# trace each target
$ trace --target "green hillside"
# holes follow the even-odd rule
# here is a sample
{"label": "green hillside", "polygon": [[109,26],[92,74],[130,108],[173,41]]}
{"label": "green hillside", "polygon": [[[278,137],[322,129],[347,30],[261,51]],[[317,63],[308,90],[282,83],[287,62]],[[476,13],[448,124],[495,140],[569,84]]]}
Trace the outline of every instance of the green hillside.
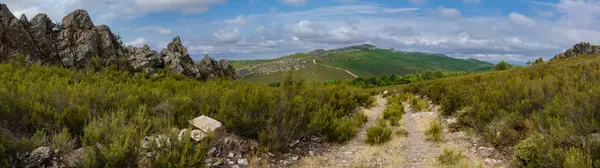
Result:
{"label": "green hillside", "polygon": [[394,74],[403,75],[427,70],[438,71],[482,71],[489,70],[492,66],[492,64],[486,62],[475,60],[468,60],[458,59],[437,54],[401,52],[395,52],[388,50],[379,49],[375,50],[370,50],[351,53],[335,54],[331,54],[326,57],[324,61],[325,64],[349,70],[359,76],[364,77],[375,77],[385,75],[390,75]]}
{"label": "green hillside", "polygon": [[[316,66],[311,68],[303,69],[299,70],[295,72],[298,79],[304,79],[309,81],[320,82],[324,82],[334,80],[339,80],[352,79],[353,77],[345,72],[323,66]],[[243,77],[244,80],[255,83],[267,83],[280,82],[285,80],[286,74],[289,72],[277,72],[277,73],[255,76],[251,76]]]}
{"label": "green hillside", "polygon": [[[353,76],[342,70],[346,70],[362,78],[385,76],[383,75],[403,75],[427,71],[457,71],[478,72],[491,70],[493,65],[489,63],[473,59],[458,59],[439,54],[408,52],[401,52],[384,49],[366,49],[359,46],[342,48],[345,49],[354,49],[349,51],[341,51],[342,49],[326,50],[320,50],[318,56],[312,56],[317,52],[295,54],[274,59],[268,60],[252,60],[232,61],[232,65],[240,72],[240,70],[253,71],[261,67],[278,66],[291,66],[291,64],[282,64],[283,61],[297,61],[296,65],[302,65],[304,68],[300,70],[306,72],[304,79],[308,81],[315,81],[319,82],[335,80],[353,79]],[[285,73],[281,72],[271,73],[255,73],[247,75],[242,75],[244,79],[253,82],[280,82],[284,79]],[[316,63],[321,66],[315,66]]]}

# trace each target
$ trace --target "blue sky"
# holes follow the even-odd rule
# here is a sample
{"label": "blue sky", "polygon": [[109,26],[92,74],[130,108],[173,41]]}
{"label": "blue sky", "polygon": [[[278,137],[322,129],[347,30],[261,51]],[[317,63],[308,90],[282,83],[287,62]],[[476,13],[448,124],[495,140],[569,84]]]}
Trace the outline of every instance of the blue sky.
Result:
{"label": "blue sky", "polygon": [[558,53],[581,41],[600,43],[600,1],[596,0],[378,0],[184,0],[3,0],[15,15],[25,14],[30,18],[39,13],[46,13],[56,22],[74,9],[86,9],[96,24],[108,24],[114,33],[119,33],[127,45],[140,46],[147,44],[157,50],[163,49],[174,36],[181,36],[184,43],[196,60],[207,54],[217,58],[236,59],[260,59],[277,57],[298,52],[308,52],[315,49],[326,49],[366,43],[374,44],[381,48],[393,48],[397,50],[442,53],[456,58],[473,58],[493,62],[504,60],[520,63],[540,57],[549,58]]}

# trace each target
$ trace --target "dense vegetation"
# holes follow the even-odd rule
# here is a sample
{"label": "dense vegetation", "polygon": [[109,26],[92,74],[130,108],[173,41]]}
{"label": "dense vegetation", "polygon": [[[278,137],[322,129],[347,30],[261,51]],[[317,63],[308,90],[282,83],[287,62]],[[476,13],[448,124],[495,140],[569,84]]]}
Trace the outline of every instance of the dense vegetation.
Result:
{"label": "dense vegetation", "polygon": [[598,84],[600,80],[600,57],[579,56],[569,59],[540,63],[527,67],[518,67],[490,73],[470,75],[419,82],[399,87],[405,91],[428,96],[434,102],[441,105],[444,115],[456,117],[457,122],[455,126],[461,129],[473,131],[480,134],[489,142],[502,149],[509,149],[514,146],[513,162],[517,165],[524,167],[593,167],[600,167],[600,88]]}
{"label": "dense vegetation", "polygon": [[322,63],[329,65],[346,69],[361,77],[375,77],[396,74],[403,75],[430,70],[431,71],[462,71],[475,72],[491,70],[492,64],[474,59],[459,59],[437,54],[405,52],[397,52],[384,49],[377,49],[350,53],[336,54],[331,54],[325,57]]}
{"label": "dense vegetation", "polygon": [[[190,127],[187,121],[204,114],[221,121],[228,130],[238,135],[258,140],[263,146],[273,150],[279,150],[287,147],[287,143],[303,136],[318,134],[324,134],[333,141],[342,142],[353,136],[366,118],[354,113],[359,106],[369,106],[373,101],[371,97],[357,88],[349,86],[316,84],[292,80],[292,75],[279,87],[270,87],[264,84],[251,84],[243,81],[213,80],[202,82],[179,75],[163,73],[147,76],[132,74],[107,68],[100,69],[74,70],[50,66],[26,65],[13,61],[9,63],[0,64],[0,117],[0,156],[24,153],[40,146],[48,146],[66,152],[80,146],[85,147],[86,155],[96,159],[86,160],[86,167],[132,167],[144,152],[139,149],[140,142],[145,136],[158,135],[176,136],[176,130]],[[165,165],[180,167],[195,167],[202,163],[203,145],[182,141],[172,142],[169,149],[156,149],[160,157],[150,161],[156,166]],[[0,157],[0,164],[4,163],[7,157]]]}
{"label": "dense vegetation", "polygon": [[466,75],[471,73],[465,71],[453,72],[429,71],[424,72],[420,72],[409,74],[403,76],[399,75],[392,75],[388,76],[386,75],[379,77],[362,78],[362,77],[357,78],[350,81],[333,81],[328,83],[346,83],[351,85],[360,87],[367,88],[392,85],[405,84],[426,80],[449,77]]}

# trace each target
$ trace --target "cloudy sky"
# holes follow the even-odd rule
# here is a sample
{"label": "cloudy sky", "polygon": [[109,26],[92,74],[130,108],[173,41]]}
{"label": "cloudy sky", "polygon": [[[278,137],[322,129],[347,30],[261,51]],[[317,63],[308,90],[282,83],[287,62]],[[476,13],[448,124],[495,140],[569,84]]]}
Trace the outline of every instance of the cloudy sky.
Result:
{"label": "cloudy sky", "polygon": [[473,58],[493,62],[504,60],[512,62],[524,62],[539,57],[549,58],[558,53],[581,41],[600,44],[600,0],[381,0],[377,1],[371,0],[2,0],[0,3],[6,3],[14,14],[18,16],[25,13],[30,19],[38,13],[46,13],[57,23],[63,16],[76,9],[86,9],[96,24],[108,24],[114,32],[120,34],[127,45],[141,46],[147,44],[155,49],[164,48],[173,37],[180,36],[194,58],[197,59],[206,54],[219,58],[234,59],[253,59],[272,58],[298,52],[307,52],[320,48],[327,49],[357,44],[370,43],[382,48],[393,48],[397,50],[441,53],[460,58]]}

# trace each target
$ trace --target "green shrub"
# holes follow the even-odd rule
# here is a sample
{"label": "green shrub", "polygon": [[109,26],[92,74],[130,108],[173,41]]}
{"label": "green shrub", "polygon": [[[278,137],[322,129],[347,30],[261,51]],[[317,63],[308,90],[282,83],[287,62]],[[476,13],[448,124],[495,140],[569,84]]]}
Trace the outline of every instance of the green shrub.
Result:
{"label": "green shrub", "polygon": [[391,104],[390,104],[384,109],[383,114],[383,118],[390,121],[391,125],[394,126],[398,125],[400,120],[402,119],[402,115],[404,114],[404,106],[400,103],[393,103]]}
{"label": "green shrub", "polygon": [[427,101],[425,100],[420,99],[414,96],[410,102],[411,103],[411,107],[413,110],[413,112],[420,112],[429,108],[429,105]]}
{"label": "green shrub", "polygon": [[484,138],[493,145],[498,146],[513,146],[519,142],[522,138],[524,133],[520,133],[515,129],[524,129],[522,123],[519,119],[520,117],[515,115],[514,114],[509,114],[501,118],[495,119],[491,121],[485,129]]}
{"label": "green shrub", "polygon": [[433,142],[441,142],[442,140],[443,132],[441,124],[439,121],[433,121],[435,122],[431,122],[428,129],[427,129],[425,133],[427,136],[427,140],[429,140]]}
{"label": "green shrub", "polygon": [[564,157],[562,153],[565,151],[553,148],[552,144],[548,143],[546,139],[542,135],[538,134],[535,134],[518,143],[515,147],[514,152],[512,158],[512,162],[516,165],[520,167],[554,167],[558,165],[562,165]]}
{"label": "green shrub", "polygon": [[565,158],[564,160],[563,167],[568,168],[572,167],[575,168],[593,168],[592,164],[592,160],[583,153],[583,151],[577,148],[570,148],[565,154]]}
{"label": "green shrub", "polygon": [[65,128],[58,133],[53,136],[52,139],[51,149],[53,149],[53,151],[58,151],[59,156],[60,155],[68,153],[74,150],[75,149],[76,141],[74,138],[72,138],[67,128]]}
{"label": "green shrub", "polygon": [[[151,160],[151,164],[147,167],[202,167],[205,154],[207,150],[206,146],[212,141],[212,137],[207,137],[201,142],[196,142],[189,138],[182,138],[182,141],[176,140],[179,134],[176,132],[169,132],[169,139],[171,139],[169,148],[164,147],[160,148],[155,147],[150,150],[144,152],[156,152],[153,158],[148,159]],[[190,131],[184,133],[183,137],[189,137]]]}
{"label": "green shrub", "polygon": [[447,148],[444,148],[443,153],[438,156],[437,157],[438,162],[442,165],[447,166],[452,166],[459,165],[465,158],[465,157],[462,152],[458,151],[458,152],[451,150]]}
{"label": "green shrub", "polygon": [[390,140],[391,138],[392,133],[392,129],[387,125],[387,121],[385,120],[379,120],[376,125],[371,127],[367,128],[366,133],[367,131],[367,143],[372,144],[382,144]]}
{"label": "green shrub", "polygon": [[85,133],[81,140],[85,150],[85,167],[136,167],[138,156],[141,156],[140,146],[143,138],[149,133],[151,119],[150,121],[141,108],[139,111],[129,118],[124,112],[117,112],[106,114],[102,117],[94,120],[87,125],[84,129]]}
{"label": "green shrub", "polygon": [[20,140],[14,141],[9,141],[4,143],[6,143],[5,147],[7,152],[12,154],[17,153],[21,153],[30,152],[39,147],[44,146],[48,144],[48,138],[44,132],[40,130],[38,130],[37,132],[30,137],[26,138],[21,138]]}
{"label": "green shrub", "polygon": [[512,65],[509,64],[503,60],[497,64],[492,68],[497,71],[501,71],[512,68]]}
{"label": "green shrub", "polygon": [[329,128],[330,130],[328,134],[328,138],[333,141],[336,142],[341,143],[345,142],[354,136],[358,132],[358,128],[357,126],[359,122],[356,120],[352,118],[343,118],[345,119],[338,120],[334,120],[334,121],[331,127]]}

